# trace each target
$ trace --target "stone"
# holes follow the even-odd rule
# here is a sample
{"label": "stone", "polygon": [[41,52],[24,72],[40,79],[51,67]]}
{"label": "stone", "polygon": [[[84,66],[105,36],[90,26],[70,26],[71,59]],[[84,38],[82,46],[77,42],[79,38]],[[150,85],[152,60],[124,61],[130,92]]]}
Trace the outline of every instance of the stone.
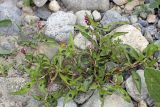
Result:
{"label": "stone", "polygon": [[77,48],[81,49],[85,49],[93,44],[88,40],[80,33],[78,33],[74,38],[74,44]]}
{"label": "stone", "polygon": [[92,96],[93,92],[94,91],[89,91],[91,92],[83,93],[77,93],[79,94],[75,96],[77,97],[74,98],[74,101],[78,104],[82,104],[86,101]]}
{"label": "stone", "polygon": [[24,1],[18,1],[17,3],[17,7],[20,8],[24,7],[23,2]]}
{"label": "stone", "polygon": [[33,0],[34,4],[38,7],[40,7],[44,6],[47,1],[48,0]]}
{"label": "stone", "polygon": [[92,12],[93,19],[96,21],[100,21],[102,17],[101,16],[100,12],[99,12],[96,10]]}
{"label": "stone", "polygon": [[123,5],[127,3],[129,1],[127,0],[113,0],[114,3],[118,5]]}
{"label": "stone", "polygon": [[47,20],[50,15],[52,14],[47,8],[43,6],[44,7],[37,8],[35,12],[36,16],[37,16],[42,19]]}
{"label": "stone", "polygon": [[25,15],[24,18],[24,22],[28,23],[29,24],[38,22],[40,19],[40,18],[34,15]]}
{"label": "stone", "polygon": [[141,100],[138,104],[138,107],[147,107],[147,106],[146,102],[142,100],[142,102]]}
{"label": "stone", "polygon": [[111,10],[107,10],[109,11],[106,11],[100,23],[104,26],[111,23],[116,22],[125,22],[123,21],[129,22],[128,18],[125,17],[120,15],[118,12]]}
{"label": "stone", "polygon": [[24,13],[28,14],[33,15],[33,11],[31,7],[26,7],[26,6],[22,8],[23,12]]}
{"label": "stone", "polygon": [[147,21],[145,20],[140,20],[142,19],[138,20],[138,23],[142,25],[143,27],[147,27],[149,25]]}
{"label": "stone", "polygon": [[146,30],[144,36],[151,44],[153,42],[153,38],[151,34],[147,31]]}
{"label": "stone", "polygon": [[[8,107],[42,107],[42,104],[40,102],[36,101],[32,98],[33,97],[28,95],[30,94],[20,95],[15,96],[10,94],[12,92],[18,91],[20,88],[21,87],[28,81],[28,79],[21,77],[0,77],[0,93],[2,93],[2,95],[0,99],[1,100],[0,107],[4,107],[2,106]],[[24,105],[25,103],[25,106]],[[28,105],[30,106],[27,106]]]}
{"label": "stone", "polygon": [[39,43],[41,44],[38,44],[36,53],[40,54],[44,54],[50,59],[52,59],[55,54],[57,53],[58,49],[58,48],[60,46],[56,45],[51,44],[53,45],[49,44]]}
{"label": "stone", "polygon": [[160,32],[158,32],[155,34],[155,38],[158,40],[160,40]]}
{"label": "stone", "polygon": [[140,3],[141,0],[131,0],[133,1],[129,2],[126,4],[124,10],[125,8],[125,11],[129,12],[133,10],[134,8],[135,7],[141,4]]}
{"label": "stone", "polygon": [[156,51],[158,52],[155,52],[154,57],[158,59],[159,57],[160,59],[160,51]]}
{"label": "stone", "polygon": [[[104,101],[104,103],[103,107],[134,107],[132,102],[130,103],[124,100],[121,94],[117,93],[112,93],[114,94],[105,96]],[[100,97],[98,91],[95,91],[91,98],[85,103],[81,106],[79,107],[101,107],[102,101],[101,103]]]}
{"label": "stone", "polygon": [[138,19],[137,15],[131,15],[130,18],[130,22],[133,24],[137,22],[138,20]]}
{"label": "stone", "polygon": [[60,7],[59,3],[55,0],[51,1],[49,4],[49,8],[50,10],[55,12],[59,11],[61,7]]}
{"label": "stone", "polygon": [[159,19],[157,26],[159,29],[160,27],[160,21]]}
{"label": "stone", "polygon": [[[70,10],[76,11],[83,10],[96,10],[105,11],[109,9],[109,4],[110,4],[109,0],[62,0],[63,4]],[[89,5],[86,5],[87,4]]]}
{"label": "stone", "polygon": [[131,76],[127,79],[125,84],[126,88],[126,89],[128,93],[135,101],[139,102],[148,98],[148,93],[147,86],[145,80],[144,74],[144,70],[137,70],[136,72],[138,73],[141,78],[141,93],[139,93],[139,91],[137,89],[135,84],[134,84],[132,76]]}
{"label": "stone", "polygon": [[144,21],[146,19],[148,14],[145,12],[142,12],[141,11],[140,16]]}
{"label": "stone", "polygon": [[0,27],[0,35],[17,35],[19,33],[19,29],[17,25],[21,26],[20,25],[21,23],[21,19],[20,15],[21,17],[21,11],[16,7],[16,3],[15,5],[8,4],[8,7],[5,1],[4,3],[0,4],[0,20],[7,19],[13,20],[11,21],[15,23],[12,23],[12,25],[5,27]]}
{"label": "stone", "polygon": [[154,23],[158,20],[157,19],[156,15],[152,14],[149,14],[147,18],[148,23]]}
{"label": "stone", "polygon": [[65,106],[63,106],[64,102],[64,98],[62,97],[58,99],[58,103],[56,107],[77,107],[77,104],[72,100],[66,103]]}
{"label": "stone", "polygon": [[155,26],[153,25],[149,25],[151,26],[146,27],[146,29],[151,35],[155,35],[157,32],[157,30]]}
{"label": "stone", "polygon": [[91,11],[87,10],[82,10],[75,13],[75,14],[77,18],[77,19],[76,23],[83,26],[87,26],[87,24],[85,20],[85,16],[88,15],[91,17],[92,17]]}
{"label": "stone", "polygon": [[129,45],[134,48],[138,51],[142,51],[141,52],[146,48],[149,43],[142,34],[141,31],[134,27],[135,26],[129,25],[125,25],[121,26],[115,29],[114,32],[129,32],[126,34],[118,37],[121,41],[122,39],[122,43]]}
{"label": "stone", "polygon": [[73,13],[67,12],[59,11],[57,12],[52,14],[47,20],[46,24],[45,35],[47,35],[49,37],[53,38],[57,41],[62,42],[67,42],[71,33],[73,34],[74,32],[74,26],[76,22],[76,17]]}

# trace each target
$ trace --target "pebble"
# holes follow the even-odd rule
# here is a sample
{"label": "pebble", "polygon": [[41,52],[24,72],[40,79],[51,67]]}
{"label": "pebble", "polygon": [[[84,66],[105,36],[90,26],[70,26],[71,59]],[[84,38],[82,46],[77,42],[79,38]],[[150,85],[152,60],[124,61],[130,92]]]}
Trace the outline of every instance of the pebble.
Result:
{"label": "pebble", "polygon": [[24,21],[29,24],[34,23],[35,23],[40,20],[40,18],[34,15],[25,15],[24,17]]}
{"label": "pebble", "polygon": [[101,16],[100,12],[99,12],[96,10],[95,9],[92,13],[92,15],[95,21],[100,21],[101,20]]}
{"label": "pebble", "polygon": [[142,100],[142,102],[141,100],[138,104],[138,107],[147,107],[147,106],[146,102]]}
{"label": "pebble", "polygon": [[160,32],[158,32],[155,34],[155,38],[158,40],[160,40]]}
{"label": "pebble", "polygon": [[64,102],[64,98],[62,97],[58,99],[58,102],[56,107],[77,107],[77,104],[72,100],[68,102],[63,106]]}
{"label": "pebble", "polygon": [[137,15],[131,15],[130,18],[130,22],[133,24],[137,22],[138,20],[138,19]]}
{"label": "pebble", "polygon": [[160,30],[160,21],[159,19],[157,26]]}
{"label": "pebble", "polygon": [[146,19],[148,14],[145,12],[142,12],[141,11],[140,16],[144,21]]}
{"label": "pebble", "polygon": [[152,14],[149,14],[147,18],[148,23],[155,23],[157,20],[156,15]]}
{"label": "pebble", "polygon": [[125,8],[126,13],[130,12],[129,13],[134,9],[134,8],[140,4],[140,1],[138,0],[131,0],[133,1],[129,2],[126,4],[124,10]]}
{"label": "pebble", "polygon": [[33,11],[31,7],[26,7],[26,6],[22,8],[23,12],[27,14],[33,14]]}
{"label": "pebble", "polygon": [[147,27],[149,25],[147,21],[145,20],[140,20],[142,19],[138,20],[138,24],[139,22],[143,27]]}
{"label": "pebble", "polygon": [[23,2],[24,1],[21,1],[17,2],[17,7],[19,8],[23,8],[24,7]]}
{"label": "pebble", "polygon": [[129,1],[127,0],[114,0],[112,1],[118,5],[123,5],[127,3]]}
{"label": "pebble", "polygon": [[151,34],[147,31],[146,30],[144,36],[151,44],[153,42],[153,38]]}
{"label": "pebble", "polygon": [[44,6],[47,1],[48,0],[33,0],[34,4],[38,7],[40,7]]}
{"label": "pebble", "polygon": [[49,10],[49,9],[44,6],[43,7],[37,8],[35,12],[36,16],[37,16],[42,19],[45,20],[47,20],[50,15],[52,14]]}
{"label": "pebble", "polygon": [[56,0],[54,0],[50,2],[49,5],[49,9],[52,11],[56,12],[60,10],[61,8],[59,4]]}
{"label": "pebble", "polygon": [[157,32],[157,30],[155,26],[153,25],[149,25],[151,26],[146,27],[146,29],[153,37]]}

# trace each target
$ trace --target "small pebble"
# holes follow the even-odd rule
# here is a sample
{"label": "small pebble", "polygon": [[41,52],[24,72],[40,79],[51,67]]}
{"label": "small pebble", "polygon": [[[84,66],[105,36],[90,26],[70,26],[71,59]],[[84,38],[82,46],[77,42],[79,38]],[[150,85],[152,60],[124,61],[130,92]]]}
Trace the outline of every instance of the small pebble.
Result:
{"label": "small pebble", "polygon": [[130,18],[130,22],[133,24],[137,22],[138,20],[137,15],[132,15]]}
{"label": "small pebble", "polygon": [[147,18],[148,23],[155,23],[157,19],[156,16],[157,15],[151,14],[149,14]]}
{"label": "small pebble", "polygon": [[147,17],[147,13],[143,12],[142,13],[141,11],[140,16],[144,21]]}
{"label": "small pebble", "polygon": [[61,7],[60,7],[59,3],[55,0],[51,1],[49,4],[49,8],[50,10],[55,12],[59,11]]}
{"label": "small pebble", "polygon": [[21,1],[17,2],[17,7],[19,8],[23,8],[24,7],[23,2],[24,1]]}
{"label": "small pebble", "polygon": [[147,107],[147,105],[145,101],[140,101],[138,105],[138,107]]}
{"label": "small pebble", "polygon": [[100,21],[101,19],[101,15],[96,9],[95,12],[94,10],[92,14],[95,21]]}

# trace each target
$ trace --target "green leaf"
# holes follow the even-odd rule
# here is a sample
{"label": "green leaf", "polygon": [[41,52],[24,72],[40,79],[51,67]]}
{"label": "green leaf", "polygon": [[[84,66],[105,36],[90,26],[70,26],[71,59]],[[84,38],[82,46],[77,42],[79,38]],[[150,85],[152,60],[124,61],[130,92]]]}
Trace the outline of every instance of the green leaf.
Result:
{"label": "green leaf", "polygon": [[31,81],[31,82],[26,83],[21,89],[15,92],[10,93],[13,95],[17,95],[26,94],[32,87],[35,83],[35,81]]}
{"label": "green leaf", "polygon": [[137,88],[137,89],[141,95],[141,79],[138,73],[134,71],[133,70],[132,75],[133,81],[135,84]]}
{"label": "green leaf", "polygon": [[0,20],[0,27],[4,27],[8,26],[12,24],[12,21],[9,19],[3,19],[5,20]]}
{"label": "green leaf", "polygon": [[159,46],[155,44],[149,44],[145,50],[144,51],[145,55],[146,53],[146,57],[150,57],[153,56],[156,51],[160,50],[160,46]]}
{"label": "green leaf", "polygon": [[77,90],[70,90],[65,97],[65,98],[64,100],[65,104],[74,98],[77,93],[78,93]]}
{"label": "green leaf", "polygon": [[152,98],[156,106],[154,107],[160,107],[160,92],[159,94],[160,90],[160,70],[157,70],[153,68],[146,68],[144,73],[145,79],[147,86],[147,88],[149,92],[150,97]]}

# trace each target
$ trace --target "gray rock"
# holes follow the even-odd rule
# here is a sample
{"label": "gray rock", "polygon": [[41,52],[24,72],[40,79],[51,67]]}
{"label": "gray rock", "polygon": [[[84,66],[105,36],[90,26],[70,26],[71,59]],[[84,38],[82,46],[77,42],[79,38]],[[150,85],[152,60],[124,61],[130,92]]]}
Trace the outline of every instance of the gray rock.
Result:
{"label": "gray rock", "polygon": [[38,7],[35,13],[37,17],[38,15],[38,17],[43,19],[46,20],[47,20],[50,15],[52,14],[47,8],[43,7],[39,8]]}
{"label": "gray rock", "polygon": [[137,70],[136,72],[138,73],[141,78],[141,83],[142,81],[141,86],[141,93],[139,93],[139,91],[137,89],[135,84],[134,84],[132,76],[131,76],[127,79],[125,84],[126,88],[126,89],[129,94],[135,101],[139,102],[148,98],[148,92],[145,80],[144,74],[144,70]]}
{"label": "gray rock", "polygon": [[160,32],[158,32],[155,34],[155,38],[159,40],[160,40]]}
{"label": "gray rock", "polygon": [[87,26],[87,23],[85,21],[85,16],[88,15],[92,18],[92,16],[91,11],[87,10],[82,10],[75,13],[76,17],[77,15],[77,19],[76,23],[83,26]]}
{"label": "gray rock", "polygon": [[130,18],[130,22],[133,24],[137,22],[138,20],[138,19],[137,15],[131,15]]}
{"label": "gray rock", "polygon": [[70,10],[76,11],[81,10],[96,10],[105,11],[109,9],[109,0],[62,0],[62,1],[66,7]]}
{"label": "gray rock", "polygon": [[150,43],[153,42],[153,38],[151,34],[147,31],[146,30],[144,36]]}
{"label": "gray rock", "polygon": [[144,21],[146,19],[148,14],[145,12],[142,12],[141,11],[140,16]]}
{"label": "gray rock", "polygon": [[8,7],[5,1],[4,3],[0,4],[0,20],[7,19],[11,19],[13,22],[13,24],[9,26],[5,27],[0,27],[0,34],[5,35],[15,35],[19,33],[19,29],[18,29],[17,25],[20,25],[21,23],[21,19],[20,15],[21,17],[21,11],[15,6],[17,5],[9,4],[8,3]]}
{"label": "gray rock", "polygon": [[12,77],[8,78],[4,77],[0,77],[0,91],[1,95],[0,100],[0,107],[3,107],[3,105],[6,107],[42,107],[41,104],[33,99],[32,96],[26,95],[22,95],[14,96],[9,93],[19,90],[20,87],[26,83],[29,80],[21,77]]}
{"label": "gray rock", "polygon": [[160,59],[160,51],[157,51],[154,55],[154,57],[158,59],[159,57]]}
{"label": "gray rock", "polygon": [[120,22],[124,21],[129,22],[128,18],[125,17],[120,15],[118,12],[112,10],[108,10],[108,12],[107,10],[103,17],[101,21],[101,24],[104,26],[111,23],[116,22]]}
{"label": "gray rock", "polygon": [[34,4],[38,7],[42,7],[44,5],[46,5],[44,4],[48,1],[46,0],[33,0]]}
{"label": "gray rock", "polygon": [[157,32],[157,30],[155,26],[153,25],[151,25],[146,28],[146,29],[150,34],[154,36]]}
{"label": "gray rock", "polygon": [[69,38],[71,32],[73,35],[74,31],[74,25],[76,22],[76,16],[72,13],[67,13],[62,11],[58,11],[58,12],[52,14],[48,19],[46,23],[46,25],[45,34],[49,37],[53,38],[58,41],[63,42],[67,42]]}
{"label": "gray rock", "polygon": [[159,19],[157,26],[159,29],[160,27],[160,21]]}
{"label": "gray rock", "polygon": [[147,27],[149,25],[147,21],[145,20],[140,20],[137,22],[143,26],[143,27]]}
{"label": "gray rock", "polygon": [[101,19],[101,14],[96,10],[92,12],[93,17],[95,21],[100,21]]}
{"label": "gray rock", "polygon": [[64,98],[62,97],[58,99],[58,102],[57,107],[77,107],[77,104],[72,100],[65,104],[65,106],[63,106],[64,102]]}
{"label": "gray rock", "polygon": [[[104,100],[104,104],[103,107],[134,107],[132,102],[130,103],[124,100],[122,96],[123,95],[121,95],[117,93],[112,93],[114,94],[105,96]],[[84,104],[81,106],[79,107],[101,107],[102,102],[101,102],[98,91],[95,91],[91,98]]]}
{"label": "gray rock", "polygon": [[82,104],[92,96],[93,92],[94,91],[89,91],[91,92],[83,93],[79,93],[74,99],[74,101],[78,104]]}

